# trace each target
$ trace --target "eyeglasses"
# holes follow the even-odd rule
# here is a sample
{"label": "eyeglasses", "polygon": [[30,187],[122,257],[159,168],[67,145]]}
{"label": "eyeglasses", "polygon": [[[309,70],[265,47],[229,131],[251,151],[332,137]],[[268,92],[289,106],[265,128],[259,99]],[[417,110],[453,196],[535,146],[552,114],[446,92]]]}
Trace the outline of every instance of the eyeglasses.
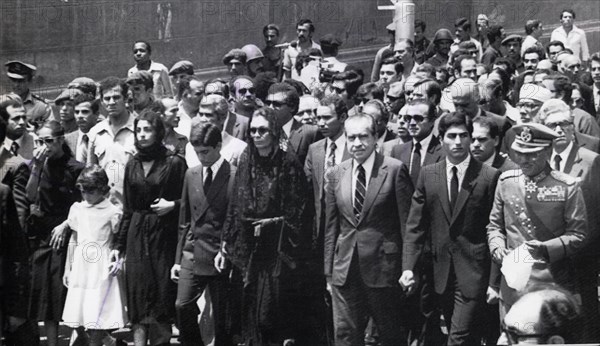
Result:
{"label": "eyeglasses", "polygon": [[265,104],[270,107],[276,108],[280,108],[288,104],[286,102],[278,101],[274,101],[268,100],[264,102],[266,103]]}
{"label": "eyeglasses", "polygon": [[331,89],[338,94],[341,94],[345,92],[346,90],[345,88],[341,88],[333,86],[332,85]]}
{"label": "eyeglasses", "polygon": [[560,128],[565,128],[573,124],[569,121],[564,120],[566,121],[547,123],[545,124],[548,128],[553,129],[554,129],[558,126],[562,127]]}
{"label": "eyeglasses", "polygon": [[401,98],[399,97],[398,97],[387,95],[387,100],[388,98],[389,102],[395,102],[399,100]]}
{"label": "eyeglasses", "polygon": [[413,120],[418,123],[424,122],[423,121],[428,118],[421,115],[411,115],[407,114],[403,116],[405,121],[409,124],[411,120]]}
{"label": "eyeglasses", "polygon": [[47,145],[52,144],[58,139],[63,137],[61,136],[57,136],[59,137],[52,137],[40,138],[36,139],[36,142],[41,145],[41,144],[45,144]]}
{"label": "eyeglasses", "polygon": [[251,135],[258,133],[259,136],[263,136],[271,131],[270,130],[270,129],[266,127],[251,127],[249,130]]}
{"label": "eyeglasses", "polygon": [[243,95],[247,93],[254,94],[255,94],[256,90],[255,88],[242,88],[238,90],[239,94]]}

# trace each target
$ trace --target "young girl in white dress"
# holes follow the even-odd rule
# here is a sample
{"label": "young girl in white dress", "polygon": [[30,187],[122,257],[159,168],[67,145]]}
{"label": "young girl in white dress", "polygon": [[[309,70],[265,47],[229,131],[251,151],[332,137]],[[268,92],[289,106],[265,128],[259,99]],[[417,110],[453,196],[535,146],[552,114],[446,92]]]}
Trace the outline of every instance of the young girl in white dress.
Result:
{"label": "young girl in white dress", "polygon": [[67,296],[62,318],[65,324],[72,328],[85,327],[90,335],[90,345],[115,345],[115,339],[110,336],[110,331],[122,328],[126,324],[124,306],[117,276],[120,266],[120,262],[111,261],[110,254],[113,234],[117,231],[122,211],[111,203],[107,197],[109,190],[107,174],[99,165],[85,167],[77,180],[76,186],[80,189],[84,201],[75,203],[71,206],[68,218],[63,225],[72,229],[63,282],[68,288]]}

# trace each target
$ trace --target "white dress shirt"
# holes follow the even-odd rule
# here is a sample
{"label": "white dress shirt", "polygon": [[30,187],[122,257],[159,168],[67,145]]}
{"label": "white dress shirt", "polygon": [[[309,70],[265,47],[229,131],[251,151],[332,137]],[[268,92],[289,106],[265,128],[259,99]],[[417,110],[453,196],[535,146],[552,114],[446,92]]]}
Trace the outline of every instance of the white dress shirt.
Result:
{"label": "white dress shirt", "polygon": [[550,41],[554,41],[557,40],[563,42],[566,48],[570,48],[575,56],[580,58],[583,62],[589,60],[590,55],[585,32],[574,25],[573,24],[572,30],[567,34],[564,28],[561,26],[558,27],[552,32]]}
{"label": "white dress shirt", "polygon": [[[222,165],[224,161],[224,159],[221,155],[219,158],[219,159],[210,166],[212,172],[212,176],[213,182],[218,171]],[[209,167],[203,167],[203,182],[205,182],[207,177],[207,172]]]}
{"label": "white dress shirt", "polygon": [[[374,150],[369,157],[362,163],[362,165],[365,171],[365,187],[368,192],[368,188],[370,179],[374,165],[374,162],[376,153]],[[352,203],[354,203],[355,194],[356,186],[356,182],[358,178],[358,167],[359,163],[353,158],[352,175]]]}
{"label": "white dress shirt", "polygon": [[447,184],[448,192],[449,199],[451,195],[451,193],[452,168],[455,166],[457,167],[457,169],[459,192],[462,185],[466,172],[470,163],[471,157],[470,155],[467,155],[467,158],[458,164],[457,165],[452,164],[446,157]]}
{"label": "white dress shirt", "polygon": [[[76,147],[75,159],[80,162],[84,162],[83,163],[87,162],[87,159],[90,142],[89,134],[85,133],[84,133],[80,130],[78,130],[78,137]],[[83,135],[87,135],[88,136],[88,140],[87,147],[83,145]]]}
{"label": "white dress shirt", "polygon": [[[337,165],[342,162],[344,152],[345,148],[346,142],[345,136],[342,134],[334,141],[336,145],[335,155],[334,160],[335,160],[334,165]],[[329,156],[331,152],[331,146],[332,140],[327,137],[326,142],[327,147],[326,147],[324,167],[326,171],[327,167],[327,163]]]}
{"label": "white dress shirt", "polygon": [[593,92],[594,104],[595,108],[597,111],[600,110],[600,88],[594,84],[593,87]]}
{"label": "white dress shirt", "polygon": [[[420,145],[421,145],[420,151],[421,159],[420,166],[423,166],[425,158],[425,156],[427,152],[429,144],[433,136],[433,133],[430,133],[427,137],[420,141]],[[413,140],[413,151],[411,152],[410,159],[410,163],[409,167],[412,167],[413,154],[414,150],[414,146],[417,142],[414,138]]]}
{"label": "white dress shirt", "polygon": [[566,162],[572,150],[574,150],[573,142],[570,142],[566,149],[561,152],[559,155],[553,148],[553,152],[549,163],[553,170],[554,168],[555,170],[555,157],[560,155],[561,159],[561,160],[559,164],[561,173],[565,171]]}
{"label": "white dress shirt", "polygon": [[[226,131],[221,132],[222,138],[222,144],[220,152],[221,157],[226,160],[232,165],[237,167],[238,161],[239,158],[247,146],[247,143],[243,141],[228,134]],[[185,157],[188,167],[194,167],[200,164],[198,157],[191,143],[188,142],[185,149]]]}

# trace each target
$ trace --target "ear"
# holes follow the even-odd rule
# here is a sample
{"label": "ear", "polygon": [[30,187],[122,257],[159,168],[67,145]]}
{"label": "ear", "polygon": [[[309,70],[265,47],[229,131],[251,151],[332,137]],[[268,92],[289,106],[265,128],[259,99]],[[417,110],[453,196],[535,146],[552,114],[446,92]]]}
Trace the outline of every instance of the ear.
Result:
{"label": "ear", "polygon": [[564,338],[558,335],[554,335],[547,339],[546,343],[549,344],[565,344]]}

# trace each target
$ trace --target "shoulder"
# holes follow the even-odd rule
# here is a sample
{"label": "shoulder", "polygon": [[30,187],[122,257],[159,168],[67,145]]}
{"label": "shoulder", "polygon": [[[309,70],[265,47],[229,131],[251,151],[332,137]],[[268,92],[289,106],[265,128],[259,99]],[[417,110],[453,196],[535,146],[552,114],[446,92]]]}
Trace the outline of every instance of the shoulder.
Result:
{"label": "shoulder", "polygon": [[326,142],[326,138],[323,138],[309,145],[309,152],[313,151],[314,150],[319,150],[319,148],[324,148]]}
{"label": "shoulder", "polygon": [[108,124],[108,120],[103,120],[92,127],[88,133],[88,137],[91,139],[98,135],[99,133],[103,132],[106,128]]}
{"label": "shoulder", "polygon": [[169,162],[169,164],[179,167],[187,167],[187,165],[184,157],[183,157],[172,152],[169,152],[167,155],[167,159]]}
{"label": "shoulder", "polygon": [[386,156],[381,156],[383,160],[383,164],[381,165],[388,165],[386,166],[393,168],[391,169],[396,169],[400,168],[405,165],[404,164],[402,161],[392,157]]}
{"label": "shoulder", "polygon": [[519,169],[510,169],[500,174],[500,178],[499,178],[501,182],[509,180],[512,178],[517,178],[521,176],[523,174],[521,170]]}
{"label": "shoulder", "polygon": [[567,185],[575,185],[578,179],[569,175],[558,171],[552,170],[550,174],[550,177],[557,181],[558,181]]}

